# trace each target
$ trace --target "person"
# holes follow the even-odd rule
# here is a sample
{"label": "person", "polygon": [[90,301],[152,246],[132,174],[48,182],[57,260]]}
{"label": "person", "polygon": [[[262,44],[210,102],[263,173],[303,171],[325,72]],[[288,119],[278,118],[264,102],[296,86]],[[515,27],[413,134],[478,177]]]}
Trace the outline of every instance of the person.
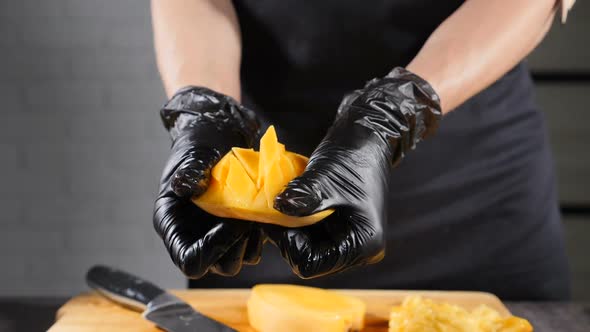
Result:
{"label": "person", "polygon": [[[558,9],[565,13],[572,3],[552,0],[389,1],[369,2],[356,1],[152,0],[153,28],[158,67],[169,99],[160,112],[172,140],[171,155],[165,167],[154,209],[154,225],[176,265],[189,277],[189,287],[249,287],[257,283],[291,283],[333,288],[427,289],[488,291],[510,300],[561,300],[569,297],[567,260],[564,251],[552,161],[543,118],[535,103],[533,84],[524,59],[544,37]],[[206,190],[211,167],[233,146],[253,147],[268,124],[276,125],[279,138],[290,150],[312,157],[304,174],[288,184],[275,200],[273,207],[288,215],[303,216],[332,207],[337,211],[317,224],[296,229],[209,216],[188,199]]]}

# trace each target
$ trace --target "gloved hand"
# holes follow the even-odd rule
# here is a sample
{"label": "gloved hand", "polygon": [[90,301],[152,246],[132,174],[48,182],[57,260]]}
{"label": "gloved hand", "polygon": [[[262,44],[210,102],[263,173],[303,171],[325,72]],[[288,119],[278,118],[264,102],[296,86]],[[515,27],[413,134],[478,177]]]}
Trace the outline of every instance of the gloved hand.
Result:
{"label": "gloved hand", "polygon": [[285,214],[296,216],[306,216],[330,208],[337,209],[332,215],[316,224],[300,228],[284,228],[276,226],[267,226],[267,232],[271,241],[280,249],[281,253],[296,274],[303,278],[310,278],[334,273],[356,266],[375,263],[384,256],[384,229],[388,220],[386,203],[388,196],[388,183],[392,169],[418,142],[434,133],[441,116],[439,97],[426,81],[402,68],[395,68],[386,78],[370,80],[363,89],[355,91],[344,98],[339,108],[334,122],[327,134],[312,155],[304,173],[289,183],[284,191],[276,197],[274,207]]}
{"label": "gloved hand", "polygon": [[162,120],[173,141],[171,153],[162,175],[159,193],[155,202],[154,219],[154,227],[163,240],[174,263],[190,278],[200,278],[209,271],[222,275],[236,275],[244,264],[255,264],[259,261],[264,237],[261,227],[257,224],[238,220],[220,218],[207,214],[191,202],[191,196],[199,195],[205,191],[209,182],[211,168],[233,147],[251,147],[258,136],[259,125],[254,113],[240,105],[232,98],[201,87],[187,87],[177,92],[167,103],[161,111]]}

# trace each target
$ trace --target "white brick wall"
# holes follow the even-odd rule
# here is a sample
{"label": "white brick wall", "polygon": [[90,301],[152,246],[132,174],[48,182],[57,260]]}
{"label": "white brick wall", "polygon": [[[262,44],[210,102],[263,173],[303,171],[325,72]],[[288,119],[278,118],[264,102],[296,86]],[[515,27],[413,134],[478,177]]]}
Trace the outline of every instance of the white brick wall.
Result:
{"label": "white brick wall", "polygon": [[184,287],[184,279],[172,264],[152,227],[151,216],[153,201],[161,169],[168,154],[169,140],[159,121],[158,108],[166,100],[155,67],[149,18],[149,0],[61,0],[51,1],[29,0],[0,0],[0,270],[0,295],[70,295],[84,289],[84,272],[94,263],[112,264],[143,275],[167,287]]}
{"label": "white brick wall", "polygon": [[[87,268],[95,263],[113,264],[145,276],[167,287],[182,287],[185,281],[170,261],[151,224],[152,203],[161,169],[168,154],[169,140],[159,122],[158,109],[165,99],[157,73],[153,52],[148,0],[0,0],[0,295],[66,295],[75,293],[85,288],[83,277]],[[532,67],[539,69],[588,69],[590,49],[585,41],[589,15],[588,2],[579,1],[565,26],[555,26],[547,40],[531,58]],[[555,116],[573,107],[576,118],[587,117],[585,102],[587,87],[570,88],[545,85],[539,91],[543,108],[548,114],[558,158],[558,168],[567,174],[576,172],[567,156],[572,153],[561,142],[571,138],[576,142],[588,142],[588,126],[580,126],[580,121],[562,121],[565,117]],[[579,185],[579,178],[563,174],[562,197],[579,197],[588,194],[588,184]],[[569,133],[568,125],[577,130],[573,136],[561,135]],[[565,186],[575,187],[577,191],[563,191]]]}

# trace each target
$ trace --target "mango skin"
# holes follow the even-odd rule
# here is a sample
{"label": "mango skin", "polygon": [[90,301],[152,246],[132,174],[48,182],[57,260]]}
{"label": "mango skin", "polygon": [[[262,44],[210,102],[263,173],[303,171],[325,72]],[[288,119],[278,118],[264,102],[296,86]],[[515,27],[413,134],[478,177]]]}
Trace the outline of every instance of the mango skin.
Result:
{"label": "mango skin", "polygon": [[325,210],[309,216],[301,217],[288,216],[273,208],[274,199],[291,180],[303,173],[309,158],[286,150],[283,144],[279,143],[274,129],[271,125],[261,140],[259,152],[252,149],[234,148],[223,157],[212,169],[210,183],[207,191],[200,196],[192,198],[192,202],[208,213],[219,217],[252,221],[279,225],[285,227],[302,227],[316,223],[330,215],[334,210]]}

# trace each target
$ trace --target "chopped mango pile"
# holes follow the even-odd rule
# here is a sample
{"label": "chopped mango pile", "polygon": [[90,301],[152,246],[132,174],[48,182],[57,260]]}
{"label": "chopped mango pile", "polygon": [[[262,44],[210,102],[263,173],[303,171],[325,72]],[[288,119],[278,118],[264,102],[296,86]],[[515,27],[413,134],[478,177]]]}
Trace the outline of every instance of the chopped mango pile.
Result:
{"label": "chopped mango pile", "polygon": [[484,305],[482,305],[470,311],[458,306],[442,302],[438,302],[428,299],[424,299],[418,296],[410,296],[405,299],[401,305],[393,308],[390,315],[389,326],[389,332],[530,332],[534,330],[531,325],[527,320],[517,317],[512,316],[508,317],[503,317],[496,311]]}
{"label": "chopped mango pile", "polygon": [[299,332],[303,331],[310,332],[337,332],[358,331],[363,328],[366,306],[364,302],[357,298],[340,294],[336,292],[317,288],[303,286],[262,284],[254,286],[247,304],[248,317],[250,325],[258,332]]}
{"label": "chopped mango pile", "polygon": [[331,214],[333,210],[322,211],[306,217],[294,217],[283,214],[273,208],[274,199],[291,180],[303,173],[308,161],[307,157],[292,152],[286,151],[285,146],[279,142],[274,127],[270,126],[261,139],[259,152],[252,149],[234,148],[223,157],[212,169],[210,183],[207,191],[200,196],[192,199],[194,203],[202,209],[211,214],[221,217],[247,220],[275,224],[287,227],[299,227],[316,223]]}

